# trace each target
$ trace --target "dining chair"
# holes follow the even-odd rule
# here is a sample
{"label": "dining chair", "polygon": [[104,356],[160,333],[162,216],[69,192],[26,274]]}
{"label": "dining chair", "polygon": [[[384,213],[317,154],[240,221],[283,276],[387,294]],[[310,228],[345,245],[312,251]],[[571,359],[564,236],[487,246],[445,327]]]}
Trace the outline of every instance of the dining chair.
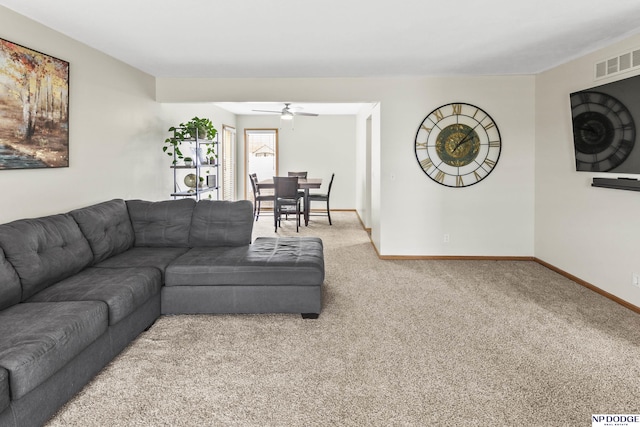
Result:
{"label": "dining chair", "polygon": [[257,174],[253,173],[248,175],[251,182],[254,200],[254,209],[253,214],[256,222],[258,220],[259,216],[262,206],[262,202],[265,201],[269,202],[273,200],[273,195],[261,195],[259,188],[257,184],[258,183]]}
{"label": "dining chair", "polygon": [[303,179],[307,179],[308,172],[288,172],[288,176],[291,177],[298,177]]}
{"label": "dining chair", "polygon": [[[308,175],[308,172],[304,171],[306,172],[288,172],[288,176],[291,177],[296,176],[298,177],[306,180]],[[303,198],[304,196],[304,191],[299,191],[300,194]],[[305,205],[303,208],[303,212],[306,207]]]}
{"label": "dining chair", "polygon": [[274,186],[274,224],[276,233],[281,224],[282,215],[292,214],[296,214],[296,232],[299,231],[301,212],[301,201],[302,197],[298,190],[298,177],[281,177],[273,176]]}
{"label": "dining chair", "polygon": [[[327,193],[310,193],[308,196],[309,208],[308,206],[309,211],[308,216],[327,216],[330,225],[332,225],[330,214],[330,206],[329,202],[331,190],[335,175],[333,172],[329,184]],[[311,206],[313,201],[326,203],[326,212],[319,213],[313,214],[311,210]],[[307,209],[306,205],[304,209]]]}

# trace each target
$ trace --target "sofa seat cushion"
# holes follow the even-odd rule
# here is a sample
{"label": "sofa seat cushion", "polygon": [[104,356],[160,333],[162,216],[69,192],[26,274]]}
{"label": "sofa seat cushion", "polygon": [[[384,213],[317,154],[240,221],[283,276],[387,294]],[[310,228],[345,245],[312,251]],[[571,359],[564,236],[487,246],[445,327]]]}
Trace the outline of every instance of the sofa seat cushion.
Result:
{"label": "sofa seat cushion", "polygon": [[324,268],[323,247],[321,239],[312,237],[293,237],[291,238],[257,238],[253,244],[239,247],[194,248],[176,260],[166,268],[165,286],[245,285],[287,285],[320,286],[324,280]]}
{"label": "sofa seat cushion", "polygon": [[150,267],[140,267],[136,268],[88,268],[74,276],[57,283],[40,292],[30,299],[29,302],[93,301],[101,301],[107,304],[109,311],[109,325],[114,325],[132,313],[154,295],[159,294],[161,286],[161,275],[158,269]]}
{"label": "sofa seat cushion", "polygon": [[10,395],[9,378],[8,371],[5,369],[0,367],[0,414],[9,406],[11,400]]}
{"label": "sofa seat cushion", "polygon": [[7,260],[12,264],[20,278],[22,289],[22,297],[23,301],[50,285],[75,274],[90,264],[93,260],[93,254],[88,242],[83,235],[78,225],[69,214],[55,215],[33,219],[24,219],[0,225],[0,245],[3,249]]}
{"label": "sofa seat cushion", "polygon": [[158,248],[142,247],[135,247],[123,253],[110,258],[94,266],[94,267],[105,268],[147,267],[153,267],[158,269],[162,276],[163,282],[166,268],[169,264],[189,250],[188,248],[180,247],[179,248],[173,247]]}
{"label": "sofa seat cushion", "polygon": [[19,399],[42,383],[68,363],[106,331],[108,326],[108,310],[105,303],[94,301],[43,303],[19,303],[0,312],[0,366],[9,372],[9,382],[12,401]]}
{"label": "sofa seat cushion", "polygon": [[74,210],[69,213],[76,221],[90,245],[94,256],[93,262],[96,263],[125,251],[133,246],[134,238],[134,234],[125,201],[120,198],[83,208]]}

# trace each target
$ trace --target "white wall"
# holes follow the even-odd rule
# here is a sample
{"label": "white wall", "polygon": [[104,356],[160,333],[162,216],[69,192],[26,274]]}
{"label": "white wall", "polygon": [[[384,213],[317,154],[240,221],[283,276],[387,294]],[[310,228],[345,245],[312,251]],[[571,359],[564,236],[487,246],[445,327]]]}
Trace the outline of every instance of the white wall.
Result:
{"label": "white wall", "polygon": [[[296,116],[294,120],[293,130],[289,124],[282,124],[278,115],[254,115],[250,116],[238,116],[238,159],[246,163],[244,148],[244,129],[278,128],[278,147],[279,159],[278,164],[279,174],[284,175],[289,171],[308,171],[310,177],[324,179],[321,191],[326,192],[332,172],[336,174],[331,194],[331,209],[355,209],[355,199],[356,117],[348,115],[322,115],[315,117]],[[246,180],[246,169],[243,169],[243,178],[239,182],[240,191]],[[243,198],[245,193],[241,193],[238,197]]]}
{"label": "white wall", "polygon": [[[499,77],[461,77],[396,80],[389,88],[394,90],[380,99],[381,119],[381,243],[380,252],[384,255],[533,256],[534,157],[534,78],[530,76]],[[435,183],[425,175],[415,159],[414,142],[418,126],[433,109],[451,102],[465,102],[478,106],[492,116],[500,131],[502,139],[502,149],[499,162],[491,174],[478,184],[464,188],[448,188]],[[450,235],[450,243],[444,243],[444,234]]]}
{"label": "white wall", "polygon": [[[364,227],[370,229],[373,222],[372,201],[372,188],[373,184],[372,169],[372,148],[376,146],[376,151],[379,152],[380,142],[380,112],[379,103],[374,104],[365,104],[359,113],[358,111],[356,137],[356,209]],[[376,176],[377,178],[377,188],[379,188],[379,156],[377,156]],[[376,240],[379,241],[379,233],[377,233]],[[380,206],[378,201],[375,206]]]}
{"label": "white wall", "polygon": [[70,62],[70,106],[69,167],[56,169],[0,170],[0,186],[3,190],[0,209],[0,223],[22,218],[63,212],[112,198],[148,198],[158,194],[157,165],[160,158],[159,141],[162,137],[159,109],[155,99],[155,82],[154,78],[0,6],[0,37]]}
{"label": "white wall", "polygon": [[[616,77],[594,81],[593,75],[595,62],[640,46],[640,36],[636,36],[602,50],[538,75],[536,79],[536,179],[535,254],[539,258],[635,305],[640,307],[640,290],[632,285],[632,272],[640,273],[640,251],[637,246],[640,239],[640,198],[637,192],[590,187],[593,176],[608,176],[603,174],[575,171],[571,117],[569,93],[634,75],[630,73]],[[640,178],[638,175],[623,175],[619,176]],[[635,149],[640,149],[637,140]]]}
{"label": "white wall", "polygon": [[[371,218],[372,238],[381,255],[454,255],[533,256],[534,168],[534,81],[534,76],[499,77],[291,79],[157,79],[157,95],[160,102],[209,101],[278,101],[284,99],[294,102],[379,102],[380,145],[372,144],[372,195]],[[499,164],[489,177],[479,184],[463,189],[444,188],[427,178],[418,165],[414,153],[414,137],[419,124],[430,111],[443,104],[456,101],[475,104],[489,112],[500,127],[504,146]],[[361,186],[357,186],[355,200],[361,200]],[[450,244],[443,243],[444,233],[450,234]],[[363,114],[357,120],[366,120]]]}

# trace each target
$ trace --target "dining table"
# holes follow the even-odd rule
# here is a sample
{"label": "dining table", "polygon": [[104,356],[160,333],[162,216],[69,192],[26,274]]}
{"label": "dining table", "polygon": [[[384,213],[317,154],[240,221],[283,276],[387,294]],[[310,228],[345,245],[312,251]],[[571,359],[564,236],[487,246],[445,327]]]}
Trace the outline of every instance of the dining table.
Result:
{"label": "dining table", "polygon": [[[317,189],[321,188],[322,182],[322,178],[298,178],[298,188],[304,191],[304,210],[303,214],[304,218],[305,226],[307,226],[309,221],[309,203],[308,199],[309,193],[309,189]],[[274,189],[274,183],[273,178],[269,178],[257,182],[257,186],[259,190],[264,189]]]}

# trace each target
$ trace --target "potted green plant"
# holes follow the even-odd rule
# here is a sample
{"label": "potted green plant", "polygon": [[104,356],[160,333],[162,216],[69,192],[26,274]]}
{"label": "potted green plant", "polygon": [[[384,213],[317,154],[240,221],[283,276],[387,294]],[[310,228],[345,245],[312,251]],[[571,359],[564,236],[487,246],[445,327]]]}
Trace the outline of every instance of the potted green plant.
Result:
{"label": "potted green plant", "polygon": [[[211,140],[215,139],[217,134],[217,130],[210,119],[195,117],[190,120],[177,126],[173,126],[169,128],[169,132],[173,132],[173,136],[166,139],[163,148],[163,152],[170,156],[175,155],[176,159],[183,159],[184,156],[180,149],[180,145],[183,141],[188,140],[202,139]],[[205,144],[207,147],[207,155],[215,155],[212,144]]]}
{"label": "potted green plant", "polygon": [[184,157],[183,161],[184,159],[185,166],[189,167],[193,166],[193,159],[190,157]]}

